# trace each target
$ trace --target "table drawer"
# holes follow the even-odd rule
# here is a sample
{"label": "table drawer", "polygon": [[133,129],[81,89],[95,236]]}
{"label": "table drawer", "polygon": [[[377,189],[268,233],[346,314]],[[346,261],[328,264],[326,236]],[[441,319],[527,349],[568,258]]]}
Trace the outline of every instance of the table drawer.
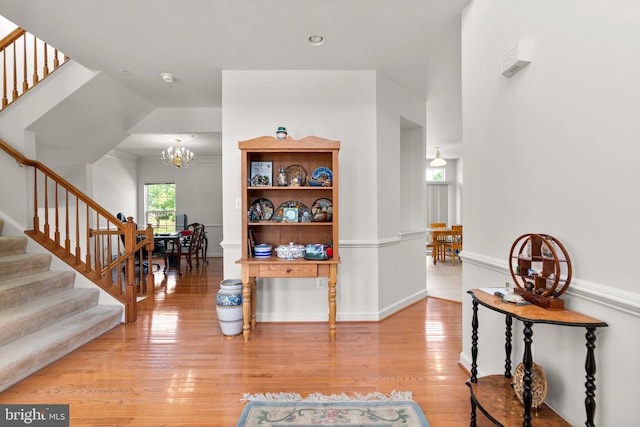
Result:
{"label": "table drawer", "polygon": [[260,265],[259,277],[317,277],[318,273],[317,264],[266,264],[264,265]]}

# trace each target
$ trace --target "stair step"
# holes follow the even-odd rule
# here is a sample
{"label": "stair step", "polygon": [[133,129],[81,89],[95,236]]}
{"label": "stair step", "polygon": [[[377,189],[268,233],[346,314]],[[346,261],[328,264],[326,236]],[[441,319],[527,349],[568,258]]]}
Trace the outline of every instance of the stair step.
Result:
{"label": "stair step", "polygon": [[28,239],[24,236],[0,236],[0,256],[5,256],[25,253]]}
{"label": "stair step", "polygon": [[48,271],[26,275],[6,280],[0,280],[0,310],[24,303],[28,301],[46,296],[66,289],[70,289],[74,286],[75,272],[69,271]]}
{"label": "stair step", "polygon": [[0,277],[4,280],[22,276],[28,274],[50,270],[49,269],[52,257],[50,254],[38,254],[26,253],[23,254],[0,257]]}
{"label": "stair step", "polygon": [[90,288],[73,288],[4,310],[0,312],[0,322],[3,326],[0,332],[0,345],[4,345],[30,334],[45,327],[96,305],[99,297],[99,290]]}
{"label": "stair step", "polygon": [[0,348],[0,392],[37,371],[50,364],[120,324],[122,313],[122,306],[99,305],[60,321],[55,324],[33,333]]}

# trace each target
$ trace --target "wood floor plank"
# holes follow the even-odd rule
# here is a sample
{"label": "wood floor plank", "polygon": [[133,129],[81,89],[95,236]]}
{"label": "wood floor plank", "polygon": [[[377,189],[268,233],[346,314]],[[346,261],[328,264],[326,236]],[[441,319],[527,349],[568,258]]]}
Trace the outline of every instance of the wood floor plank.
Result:
{"label": "wood floor plank", "polygon": [[[248,344],[241,337],[223,337],[218,324],[215,309],[215,298],[222,275],[222,260],[214,257],[206,266],[178,278],[174,273],[156,275],[155,294],[140,302],[137,323],[121,325],[0,394],[0,403],[45,404],[70,404],[71,426],[235,426],[245,404],[241,400],[244,393],[295,392],[304,395],[315,392],[331,394],[336,393],[411,391],[415,401],[421,405],[432,427],[469,425],[469,392],[464,383],[468,375],[457,365],[461,347],[461,304],[439,299],[427,298],[380,322],[339,322],[336,342],[329,342],[326,323],[259,323]],[[478,427],[492,425],[479,414]]]}

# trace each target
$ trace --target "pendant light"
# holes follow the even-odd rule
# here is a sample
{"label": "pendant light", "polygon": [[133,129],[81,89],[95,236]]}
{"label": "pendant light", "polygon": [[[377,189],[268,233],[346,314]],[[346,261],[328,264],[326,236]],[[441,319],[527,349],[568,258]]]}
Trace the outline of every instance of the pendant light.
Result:
{"label": "pendant light", "polygon": [[435,147],[436,151],[436,155],[434,159],[429,163],[429,166],[434,167],[438,167],[446,165],[448,163],[441,156],[439,151],[439,147]]}

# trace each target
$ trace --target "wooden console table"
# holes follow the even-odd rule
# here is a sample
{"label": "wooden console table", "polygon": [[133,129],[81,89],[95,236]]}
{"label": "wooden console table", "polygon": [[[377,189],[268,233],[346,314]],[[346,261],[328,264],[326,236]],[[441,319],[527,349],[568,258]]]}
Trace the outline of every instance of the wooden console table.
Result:
{"label": "wooden console table", "polygon": [[[500,426],[532,426],[532,374],[533,358],[532,354],[533,332],[533,325],[537,323],[586,328],[586,341],[587,353],[585,365],[586,373],[586,395],[585,406],[587,420],[585,426],[594,427],[595,404],[595,374],[596,370],[595,355],[596,328],[609,326],[605,322],[567,309],[557,310],[550,310],[534,305],[519,306],[503,302],[501,298],[478,289],[467,291],[473,297],[472,340],[472,354],[471,377],[466,383],[470,389],[471,399],[471,427],[476,427],[476,408],[480,409],[491,421]],[[491,375],[480,378],[477,377],[478,331],[478,309],[479,305],[505,315],[506,324],[505,345],[505,375]],[[519,402],[511,385],[511,377],[512,323],[514,317],[524,323],[524,386],[523,397],[524,407]],[[543,403],[535,419],[535,426],[571,426]]]}
{"label": "wooden console table", "polygon": [[329,336],[331,341],[335,341],[336,335],[336,295],[337,265],[340,260],[312,261],[303,259],[293,260],[281,260],[277,259],[261,260],[254,258],[237,260],[242,266],[243,300],[243,336],[245,342],[249,341],[251,329],[256,329],[256,278],[301,278],[328,277],[329,326]]}

